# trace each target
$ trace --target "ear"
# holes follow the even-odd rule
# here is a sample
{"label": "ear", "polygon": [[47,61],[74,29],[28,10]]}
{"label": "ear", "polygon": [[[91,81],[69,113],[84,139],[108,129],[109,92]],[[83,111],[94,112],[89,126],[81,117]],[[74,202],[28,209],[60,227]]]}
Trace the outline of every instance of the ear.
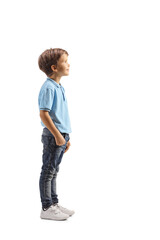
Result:
{"label": "ear", "polygon": [[57,71],[57,69],[55,65],[51,65],[52,72],[53,71]]}

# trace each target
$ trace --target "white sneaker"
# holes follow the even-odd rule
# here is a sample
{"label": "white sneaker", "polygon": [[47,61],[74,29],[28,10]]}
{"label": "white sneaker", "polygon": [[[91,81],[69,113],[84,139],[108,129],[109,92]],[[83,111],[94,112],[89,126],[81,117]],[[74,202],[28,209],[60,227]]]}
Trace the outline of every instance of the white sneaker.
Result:
{"label": "white sneaker", "polygon": [[57,205],[52,206],[54,205],[50,206],[47,210],[44,211],[42,208],[40,218],[44,219],[57,220],[65,220],[70,216],[60,211],[60,209],[58,209]]}
{"label": "white sneaker", "polygon": [[57,204],[53,206],[57,206],[57,207],[61,212],[70,216],[72,216],[75,212],[72,210],[67,209],[61,206],[57,203]]}

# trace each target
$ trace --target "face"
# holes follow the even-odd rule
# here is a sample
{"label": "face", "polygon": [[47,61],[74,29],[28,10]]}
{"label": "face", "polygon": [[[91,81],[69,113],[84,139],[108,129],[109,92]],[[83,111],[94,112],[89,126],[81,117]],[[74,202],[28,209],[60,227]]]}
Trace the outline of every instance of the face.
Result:
{"label": "face", "polygon": [[60,58],[59,58],[57,66],[58,74],[62,76],[65,76],[69,74],[69,70],[70,64],[68,64],[68,58],[67,54],[63,54],[63,56],[62,54]]}

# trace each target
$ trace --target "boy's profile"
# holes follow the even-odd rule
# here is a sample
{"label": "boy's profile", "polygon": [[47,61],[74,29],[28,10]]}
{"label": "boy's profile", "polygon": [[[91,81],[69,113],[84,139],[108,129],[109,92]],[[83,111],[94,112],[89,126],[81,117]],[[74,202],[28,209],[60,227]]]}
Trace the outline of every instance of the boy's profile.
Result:
{"label": "boy's profile", "polygon": [[68,52],[65,50],[58,48],[51,48],[46,50],[39,56],[38,61],[39,68],[47,75],[46,81],[43,84],[40,90],[38,98],[39,111],[40,111],[41,124],[43,128],[41,140],[43,144],[43,151],[42,160],[43,162],[39,181],[39,185],[42,208],[40,217],[44,219],[60,220],[64,220],[75,213],[73,211],[65,208],[58,204],[59,203],[58,196],[56,190],[56,182],[57,174],[59,170],[59,166],[62,160],[63,154],[69,149],[70,145],[70,138],[69,133],[72,132],[71,128],[67,101],[64,88],[60,82],[62,76],[67,76],[69,75]]}

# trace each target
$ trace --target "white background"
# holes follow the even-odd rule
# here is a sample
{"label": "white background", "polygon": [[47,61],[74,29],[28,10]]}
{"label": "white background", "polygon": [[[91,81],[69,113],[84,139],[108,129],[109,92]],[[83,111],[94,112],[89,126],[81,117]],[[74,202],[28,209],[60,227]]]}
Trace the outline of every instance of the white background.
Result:
{"label": "white background", "polygon": [[[0,6],[1,38],[0,50],[1,82],[0,94],[1,112],[1,156],[0,179],[0,197],[1,239],[55,239],[59,240],[66,239],[74,240],[89,239],[127,240],[160,239],[159,227],[160,223],[160,112],[160,74],[159,70],[160,62],[160,12],[159,1],[136,0],[132,1],[101,1],[86,0],[76,1],[70,0],[48,1],[20,1],[3,1]],[[65,89],[69,107],[72,129],[70,136],[71,147],[64,155],[57,180],[57,187],[60,205],[75,210],[75,214],[66,221],[49,221],[40,219],[41,203],[39,193],[39,178],[42,160],[42,147],[41,138],[42,128],[40,122],[38,104],[38,96],[40,88],[46,78],[45,74],[38,69],[38,57],[45,49],[58,47],[67,50],[69,54],[70,72],[69,76],[62,77],[61,82]]]}

